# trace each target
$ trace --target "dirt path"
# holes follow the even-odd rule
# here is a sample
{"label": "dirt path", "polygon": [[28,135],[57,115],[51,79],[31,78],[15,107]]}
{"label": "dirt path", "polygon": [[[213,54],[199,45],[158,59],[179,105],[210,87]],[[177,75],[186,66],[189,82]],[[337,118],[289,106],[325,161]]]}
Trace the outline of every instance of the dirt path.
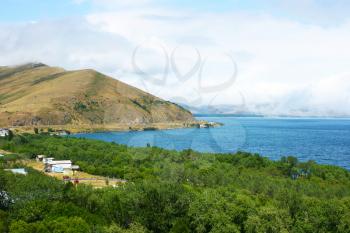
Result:
{"label": "dirt path", "polygon": [[6,151],[0,149],[0,154],[4,155],[11,154],[13,153]]}

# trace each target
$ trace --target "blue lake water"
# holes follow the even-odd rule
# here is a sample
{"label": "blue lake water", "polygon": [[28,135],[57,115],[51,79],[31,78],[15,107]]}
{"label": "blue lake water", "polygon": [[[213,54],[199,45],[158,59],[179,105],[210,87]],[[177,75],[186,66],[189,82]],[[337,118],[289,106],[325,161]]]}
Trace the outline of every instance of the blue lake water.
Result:
{"label": "blue lake water", "polygon": [[180,129],[157,131],[123,132],[114,132],[79,134],[74,136],[81,137],[125,144],[131,146],[143,147],[148,144],[168,149],[182,150],[190,148],[202,152],[229,152],[244,151],[257,153],[275,160],[280,158],[281,156],[292,155],[298,158],[302,161],[313,160],[323,164],[330,164],[344,167],[350,170],[350,119],[288,118],[239,117],[199,117],[197,119],[224,123],[224,126],[215,128],[203,129]]}

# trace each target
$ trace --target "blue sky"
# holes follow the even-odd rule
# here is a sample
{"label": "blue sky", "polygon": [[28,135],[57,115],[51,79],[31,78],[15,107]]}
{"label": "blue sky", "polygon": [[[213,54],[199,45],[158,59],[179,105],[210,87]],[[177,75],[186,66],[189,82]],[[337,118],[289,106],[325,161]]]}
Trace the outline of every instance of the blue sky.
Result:
{"label": "blue sky", "polygon": [[[180,0],[152,0],[152,6],[160,6],[164,7],[189,10],[207,12],[215,12],[232,11],[256,13],[263,13],[279,17],[294,19],[301,22],[331,25],[341,22],[347,15],[350,9],[350,2],[345,0],[305,0],[301,1],[289,0],[272,0],[268,1],[254,0],[221,0],[217,1],[209,0],[194,1]],[[111,8],[110,4],[103,4],[107,2],[121,2],[121,0],[104,0],[100,1],[94,0],[3,0],[1,4],[0,13],[0,21],[5,22],[38,20],[63,18],[81,16],[99,11],[110,10]],[[133,7],[138,6],[137,2]],[[141,3],[138,7],[142,7]],[[122,4],[125,8],[125,3]]]}
{"label": "blue sky", "polygon": [[[199,1],[177,0],[2,0],[0,11],[0,65],[15,65],[35,61],[70,69],[92,68],[168,100],[182,99],[185,103],[194,105],[217,104],[231,104],[243,106],[252,111],[264,114],[317,115],[350,115],[350,49],[348,45],[350,40],[350,0],[203,0]],[[218,84],[225,84],[233,69],[232,62],[228,58],[228,53],[238,66],[238,73],[234,85],[216,89],[217,93],[205,91]],[[178,75],[189,73],[198,60],[199,53],[203,67],[184,82]],[[155,79],[163,77],[166,70],[167,84],[158,87],[150,78]],[[135,69],[135,64],[149,75],[140,75],[139,69]]]}
{"label": "blue sky", "polygon": [[[68,17],[80,16],[103,9],[104,7],[90,1],[86,1],[79,3],[70,0],[3,0],[0,9],[0,20],[8,22],[15,21],[25,21],[49,19],[54,19]],[[231,9],[242,10],[257,10],[263,8],[259,1],[233,1],[228,0],[214,1],[210,0],[194,1],[179,0],[173,1],[158,1],[157,4],[168,7],[182,8],[201,11],[223,11]]]}
{"label": "blue sky", "polygon": [[21,21],[43,20],[48,19],[53,19],[83,15],[89,13],[92,9],[90,3],[80,4],[76,4],[71,0],[2,0],[1,4],[0,13],[0,21],[6,22]]}

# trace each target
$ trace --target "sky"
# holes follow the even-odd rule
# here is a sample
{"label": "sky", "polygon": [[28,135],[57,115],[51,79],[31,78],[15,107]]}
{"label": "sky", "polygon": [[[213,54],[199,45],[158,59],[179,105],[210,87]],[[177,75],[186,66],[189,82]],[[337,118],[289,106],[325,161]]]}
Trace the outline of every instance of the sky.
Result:
{"label": "sky", "polygon": [[59,66],[69,70],[74,69],[92,68],[153,94],[171,101],[197,106],[233,105],[232,111],[245,111],[268,115],[321,116],[350,116],[350,17],[348,13],[350,9],[350,2],[343,0],[272,0],[268,1],[252,0],[208,0],[196,1],[174,0],[34,0],[2,0],[0,11],[0,65],[17,65],[29,62],[41,62],[53,66]]}

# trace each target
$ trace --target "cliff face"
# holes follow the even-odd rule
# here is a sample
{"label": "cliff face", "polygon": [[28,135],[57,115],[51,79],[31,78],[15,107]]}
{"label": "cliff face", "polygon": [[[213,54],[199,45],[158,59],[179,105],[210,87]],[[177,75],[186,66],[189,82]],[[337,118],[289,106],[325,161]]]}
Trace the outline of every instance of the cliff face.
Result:
{"label": "cliff face", "polygon": [[154,96],[117,80],[106,76],[96,71],[92,70],[64,71],[64,69],[55,67],[50,67],[43,64],[28,64],[23,66],[11,67],[0,67],[0,127],[13,126],[56,125],[64,125],[68,124],[73,125],[88,124],[92,125],[113,124],[140,124],[186,122],[193,121],[192,113],[177,105]]}

